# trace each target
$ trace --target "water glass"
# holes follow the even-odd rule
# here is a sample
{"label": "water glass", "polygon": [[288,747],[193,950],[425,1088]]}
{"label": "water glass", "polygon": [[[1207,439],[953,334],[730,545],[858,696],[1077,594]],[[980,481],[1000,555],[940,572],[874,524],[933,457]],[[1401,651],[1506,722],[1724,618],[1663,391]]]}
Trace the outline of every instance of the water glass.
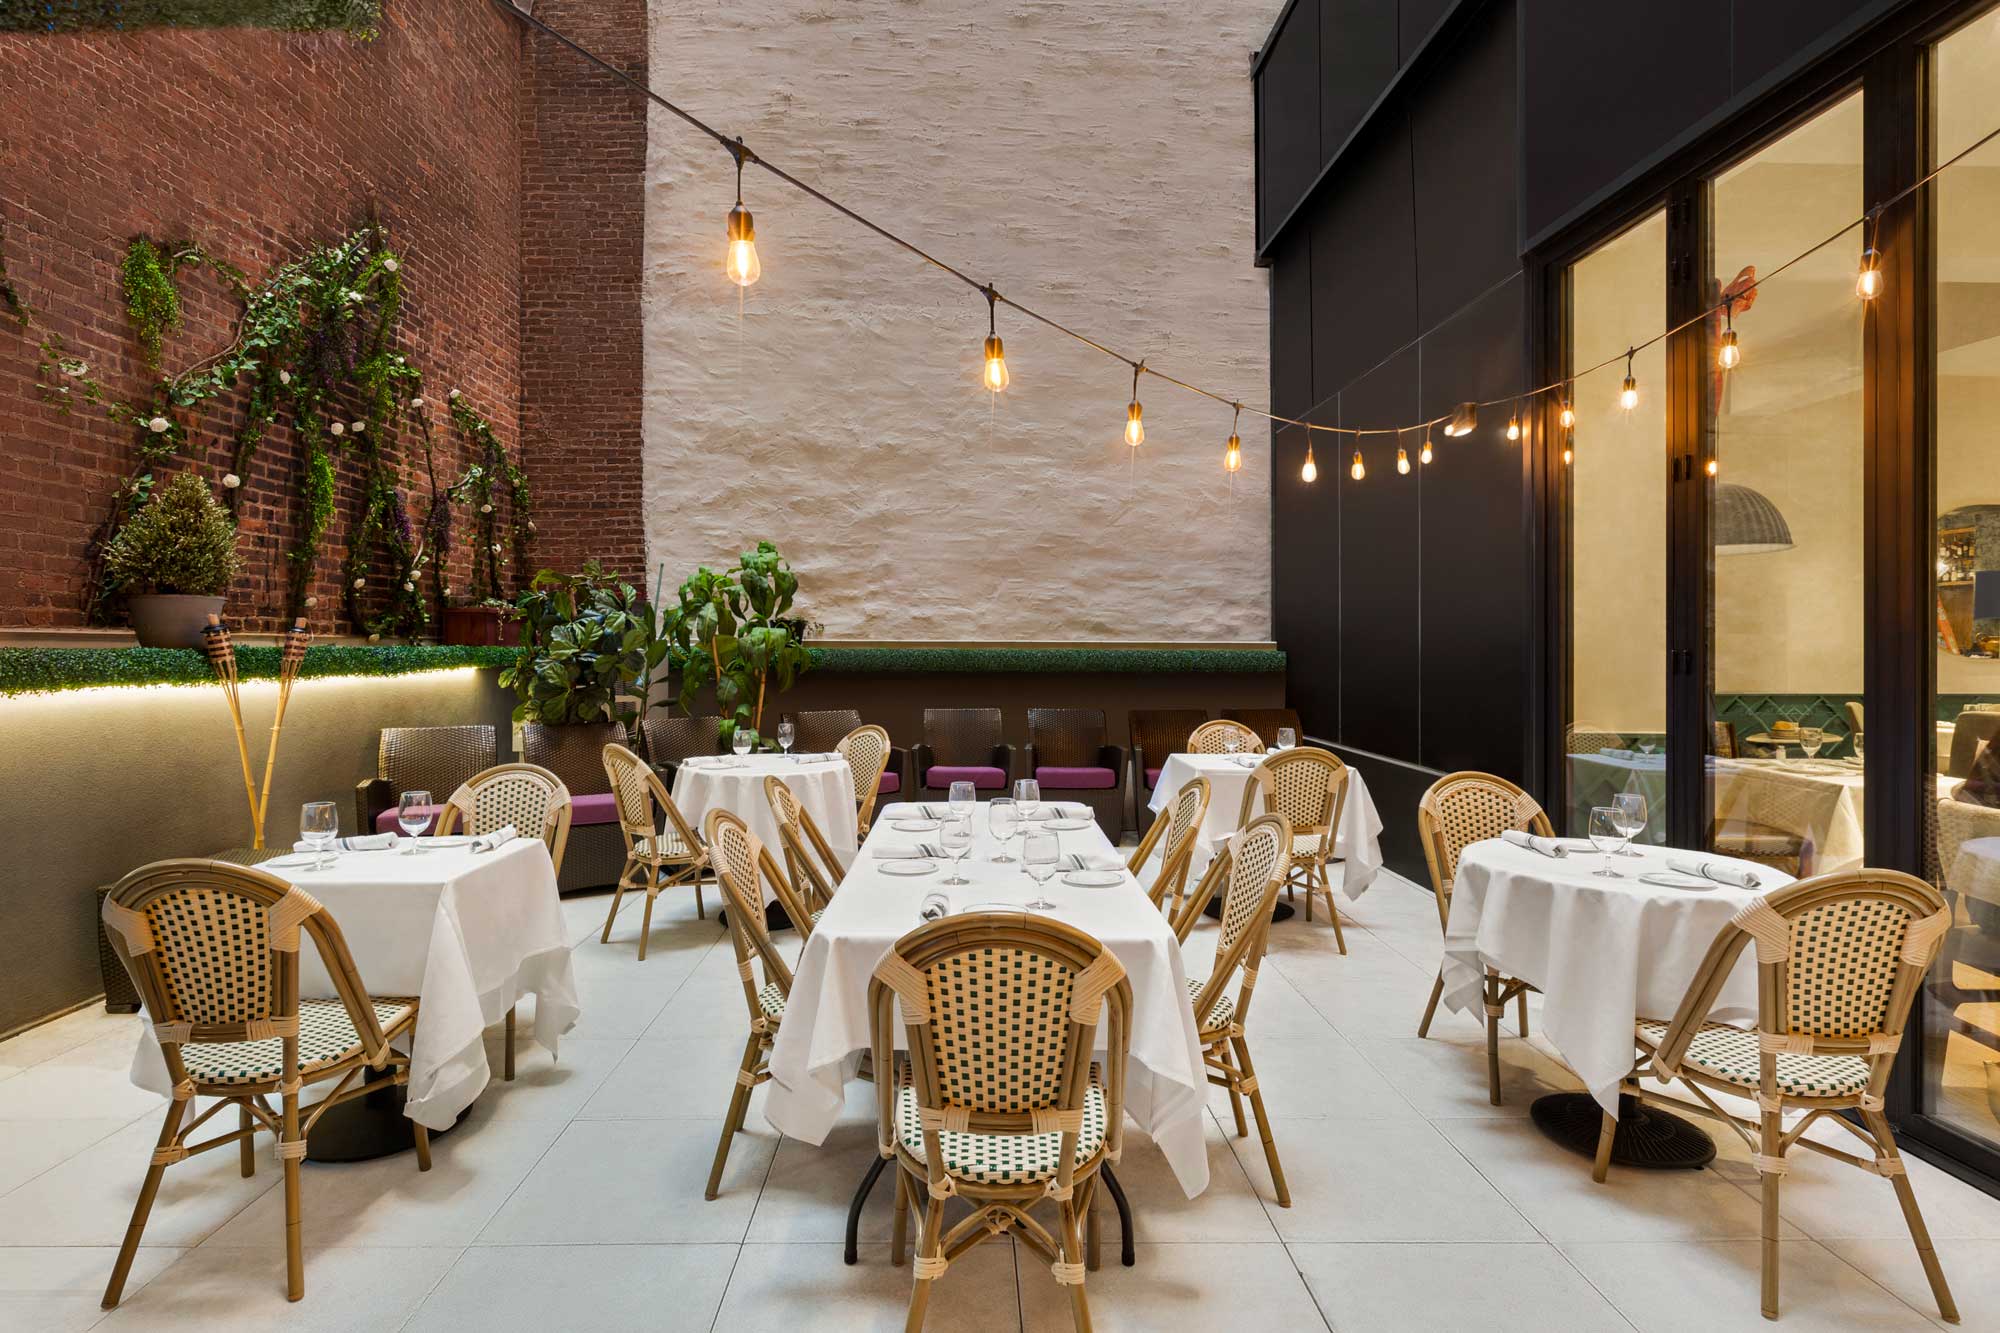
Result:
{"label": "water glass", "polygon": [[1824,730],[1819,727],[1801,727],[1799,734],[1799,742],[1802,753],[1809,759],[1816,758],[1824,743]]}
{"label": "water glass", "polygon": [[405,855],[419,851],[419,836],[430,826],[433,816],[433,801],[430,791],[419,789],[400,793],[398,810],[398,823],[404,835],[405,841],[401,850]]}
{"label": "water glass", "polygon": [[[1620,816],[1621,826],[1628,843],[1644,831],[1648,822],[1649,814],[1647,800],[1643,793],[1635,790],[1623,792],[1614,796],[1612,807]],[[1615,854],[1628,857],[1640,857],[1640,853],[1633,851],[1627,845]]]}
{"label": "water glass", "polygon": [[1853,758],[1857,764],[1865,763],[1864,750],[1864,733],[1857,731],[1851,734]]}
{"label": "water glass", "polygon": [[991,859],[995,864],[1013,864],[1015,859],[1006,850],[1019,828],[1019,813],[1015,801],[1009,797],[1001,796],[993,799],[989,804],[989,830],[999,846],[999,853]]}
{"label": "water glass", "polygon": [[753,747],[755,739],[755,733],[746,727],[737,727],[733,733],[732,738],[732,750],[736,756],[747,756]]}
{"label": "water glass", "polygon": [[1060,860],[1059,839],[1052,832],[1029,832],[1024,836],[1022,857],[1024,868],[1037,885],[1036,897],[1023,905],[1030,911],[1053,911],[1056,905],[1047,899],[1045,892],[1046,883],[1056,872]]}
{"label": "water glass", "polygon": [[977,805],[977,793],[975,785],[972,781],[960,780],[951,783],[948,795],[948,805],[952,819],[969,822]]}
{"label": "water glass", "polygon": [[307,802],[301,807],[300,836],[315,853],[315,860],[310,868],[314,870],[325,869],[333,863],[328,853],[338,836],[338,806],[332,801]]}
{"label": "water glass", "polygon": [[1039,817],[1041,806],[1041,797],[1038,780],[1034,779],[1020,779],[1014,783],[1014,799],[1017,804],[1019,817],[1031,820]]}
{"label": "water glass", "polygon": [[1276,748],[1281,751],[1289,750],[1296,745],[1296,734],[1294,729],[1290,727],[1280,727],[1276,734]]}
{"label": "water glass", "polygon": [[1233,755],[1240,749],[1240,734],[1233,729],[1225,731],[1221,738],[1221,742],[1223,753]]}
{"label": "water glass", "polygon": [[962,876],[962,864],[972,845],[974,837],[970,819],[954,817],[943,824],[940,831],[940,839],[945,852],[953,861],[953,874],[940,883],[950,885],[963,885],[970,882]]}
{"label": "water glass", "polygon": [[796,731],[794,722],[788,718],[780,721],[776,730],[776,737],[781,749],[788,756],[796,739]]}
{"label": "water glass", "polygon": [[1591,808],[1588,825],[1588,836],[1595,849],[1606,856],[1606,863],[1592,874],[1597,877],[1620,878],[1625,877],[1610,866],[1609,857],[1618,853],[1628,839],[1623,830],[1623,819],[1616,807],[1600,806]]}

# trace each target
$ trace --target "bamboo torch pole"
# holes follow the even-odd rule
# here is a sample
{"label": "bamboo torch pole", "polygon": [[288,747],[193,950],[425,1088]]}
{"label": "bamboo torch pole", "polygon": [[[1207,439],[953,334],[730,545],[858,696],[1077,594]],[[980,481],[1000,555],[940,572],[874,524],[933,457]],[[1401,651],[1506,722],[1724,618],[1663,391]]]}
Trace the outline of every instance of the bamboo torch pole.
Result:
{"label": "bamboo torch pole", "polygon": [[261,847],[268,809],[268,802],[282,725],[292,689],[311,643],[312,636],[303,617],[298,617],[286,634],[281,656],[279,693],[270,738],[262,785],[256,808],[257,845]]}
{"label": "bamboo torch pole", "polygon": [[262,823],[257,796],[253,782],[240,703],[239,682],[234,648],[227,630],[215,614],[209,614],[207,626],[202,630],[202,649],[222,686],[232,718],[256,848],[262,848]]}

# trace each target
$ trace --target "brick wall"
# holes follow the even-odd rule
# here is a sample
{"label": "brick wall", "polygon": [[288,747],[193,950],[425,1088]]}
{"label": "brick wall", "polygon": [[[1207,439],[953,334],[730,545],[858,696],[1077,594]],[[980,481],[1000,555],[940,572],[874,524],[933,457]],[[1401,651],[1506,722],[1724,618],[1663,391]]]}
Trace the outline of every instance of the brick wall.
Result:
{"label": "brick wall", "polygon": [[[520,125],[523,168],[520,239],[524,292],[521,314],[522,432],[538,510],[538,563],[572,570],[591,557],[646,584],[642,496],[641,408],[643,361],[641,298],[647,144],[646,103],[641,95],[544,34],[525,34]],[[643,82],[646,74],[647,14],[645,0],[539,0],[534,15]]]}
{"label": "brick wall", "polygon": [[[391,3],[378,42],[244,30],[0,38],[0,209],[7,267],[40,326],[28,335],[0,323],[0,627],[79,625],[90,540],[132,458],[130,433],[86,409],[59,417],[33,393],[36,340],[56,332],[119,397],[141,393],[149,377],[123,310],[117,267],[132,235],[196,240],[256,277],[311,244],[341,236],[376,206],[405,262],[404,338],[429,373],[432,396],[459,385],[512,447],[521,437],[522,290],[519,231],[522,32],[515,21],[486,0]],[[250,628],[276,628],[285,594],[284,554],[296,536],[295,451],[285,429],[269,437],[246,478],[240,523],[246,568],[230,595],[232,619]],[[167,347],[167,370],[183,368],[227,344],[236,305],[210,277],[184,281],[185,328]],[[338,605],[338,571],[356,506],[359,460],[336,456],[342,496],[321,553],[316,588],[322,609]],[[190,418],[193,460],[220,477],[241,410],[238,400]],[[406,495],[419,516],[429,494],[413,432],[405,438]],[[465,587],[472,516],[459,513],[451,583]],[[462,471],[463,449],[445,428],[438,464],[445,481]]]}

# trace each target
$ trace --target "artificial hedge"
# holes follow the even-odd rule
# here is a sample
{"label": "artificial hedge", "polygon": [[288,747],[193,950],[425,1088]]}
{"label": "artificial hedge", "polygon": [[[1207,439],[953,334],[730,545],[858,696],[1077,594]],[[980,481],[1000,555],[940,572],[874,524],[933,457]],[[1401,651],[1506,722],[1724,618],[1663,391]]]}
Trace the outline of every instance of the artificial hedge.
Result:
{"label": "artificial hedge", "polygon": [[[0,648],[0,696],[122,685],[203,685],[216,679],[203,654],[195,650],[134,648]],[[499,668],[512,662],[513,651],[509,648],[433,645],[364,645],[322,644],[309,649],[301,677],[390,676],[469,667]],[[280,650],[277,646],[239,646],[236,651],[239,678],[248,680],[277,679]]]}
{"label": "artificial hedge", "polygon": [[839,647],[810,647],[814,671],[854,674],[913,673],[1089,673],[1104,674],[1215,673],[1263,673],[1284,671],[1286,659],[1283,651],[1246,649],[1052,648],[961,648]]}
{"label": "artificial hedge", "polygon": [[165,27],[191,28],[254,27],[303,32],[336,31],[370,41],[379,34],[382,0],[0,0],[0,31],[39,32],[124,31]]}

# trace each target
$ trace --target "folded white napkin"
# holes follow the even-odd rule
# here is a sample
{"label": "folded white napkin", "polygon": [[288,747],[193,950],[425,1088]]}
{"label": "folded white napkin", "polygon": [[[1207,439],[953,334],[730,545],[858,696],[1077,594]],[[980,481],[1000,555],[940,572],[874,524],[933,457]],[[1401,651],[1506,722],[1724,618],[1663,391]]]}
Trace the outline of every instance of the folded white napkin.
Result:
{"label": "folded white napkin", "polygon": [[1754,889],[1760,886],[1762,880],[1756,873],[1725,862],[1695,860],[1688,858],[1670,857],[1667,862],[1670,869],[1685,874],[1740,888]]}
{"label": "folded white napkin", "polygon": [[1627,748],[1613,748],[1605,748],[1602,752],[1607,756],[1622,759],[1630,759],[1634,757],[1635,752]]}
{"label": "folded white napkin", "polygon": [[920,906],[919,915],[921,919],[927,922],[938,920],[950,914],[951,909],[948,896],[942,892],[932,892],[924,897]]}
{"label": "folded white napkin", "polygon": [[927,854],[920,845],[897,845],[878,843],[871,845],[870,853],[873,857],[881,859],[923,859]]}
{"label": "folded white napkin", "polygon": [[521,835],[510,825],[504,825],[487,834],[474,838],[470,844],[470,849],[476,853],[494,850]]}
{"label": "folded white napkin", "polygon": [[1530,849],[1548,857],[1561,858],[1568,854],[1568,850],[1559,839],[1534,835],[1521,830],[1509,829],[1503,831],[1500,836],[1505,841],[1516,846]]}
{"label": "folded white napkin", "polygon": [[1091,814],[1089,807],[1056,803],[1045,803],[1037,813],[1032,816],[1021,816],[1021,818],[1041,821],[1086,818]]}
{"label": "folded white napkin", "polygon": [[[394,848],[398,840],[393,832],[367,835],[357,835],[336,839],[331,849],[344,851],[386,850]],[[310,843],[301,840],[294,843],[293,851],[302,853],[316,850]]]}
{"label": "folded white napkin", "polygon": [[1126,863],[1114,853],[1101,853],[1063,854],[1060,866],[1065,870],[1109,871],[1123,869]]}

